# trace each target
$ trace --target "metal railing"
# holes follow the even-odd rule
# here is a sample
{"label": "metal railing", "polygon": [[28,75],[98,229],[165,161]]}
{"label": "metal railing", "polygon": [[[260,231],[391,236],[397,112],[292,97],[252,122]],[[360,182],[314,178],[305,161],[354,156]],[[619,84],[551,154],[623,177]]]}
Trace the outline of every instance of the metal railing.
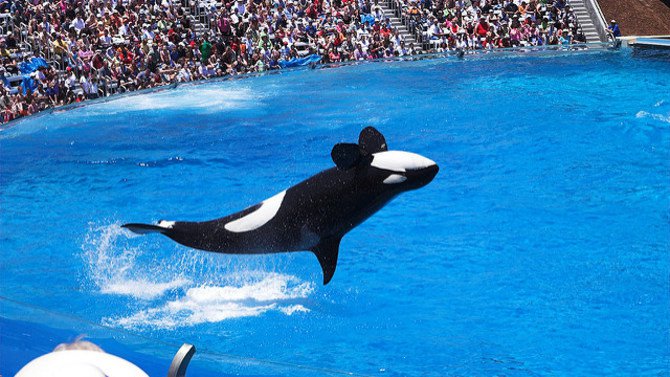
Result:
{"label": "metal railing", "polygon": [[[403,11],[407,6],[400,1],[402,0],[384,0],[388,6],[400,20],[407,29],[414,37],[423,50],[430,50],[432,46],[430,38],[427,38],[425,34],[428,30],[427,26],[421,23],[419,17],[414,21],[411,16],[407,17]],[[583,0],[587,3],[595,3],[594,9],[587,5],[586,7],[590,15],[592,10],[597,17],[601,24],[595,24],[600,37],[600,42],[604,42],[608,41],[606,27],[604,23],[604,18],[596,0]],[[579,21],[575,18],[576,28],[582,35],[584,32],[583,27]],[[594,20],[594,15],[590,17]]]}
{"label": "metal railing", "polygon": [[169,369],[167,377],[185,377],[187,368],[193,355],[195,354],[196,350],[194,346],[190,344],[184,343],[175,355]]}
{"label": "metal railing", "polygon": [[205,28],[204,32],[207,33],[214,29],[217,18],[218,9],[222,6],[220,2],[193,0],[182,0],[181,3],[183,9],[188,12],[192,19],[201,24]]}
{"label": "metal railing", "polygon": [[591,19],[598,33],[601,42],[604,42],[610,40],[610,35],[607,29],[607,25],[604,16],[600,7],[597,0],[584,0],[584,4]]}
{"label": "metal railing", "polygon": [[421,49],[425,50],[427,46],[421,25],[417,20],[413,20],[412,17],[407,17],[403,11],[405,7],[399,0],[385,0],[388,8],[392,10],[394,14],[400,21],[414,38],[421,48]]}

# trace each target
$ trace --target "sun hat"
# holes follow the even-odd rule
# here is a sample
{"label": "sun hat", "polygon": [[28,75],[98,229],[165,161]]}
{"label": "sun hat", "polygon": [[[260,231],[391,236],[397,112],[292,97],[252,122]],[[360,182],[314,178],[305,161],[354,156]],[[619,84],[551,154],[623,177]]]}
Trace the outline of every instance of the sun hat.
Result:
{"label": "sun hat", "polygon": [[[135,365],[127,361],[116,356],[100,352],[87,350],[66,350],[47,354],[33,360],[21,369],[16,376],[20,377],[35,376],[56,375],[74,377],[148,377],[147,374]],[[83,96],[84,92],[78,92],[76,96]]]}

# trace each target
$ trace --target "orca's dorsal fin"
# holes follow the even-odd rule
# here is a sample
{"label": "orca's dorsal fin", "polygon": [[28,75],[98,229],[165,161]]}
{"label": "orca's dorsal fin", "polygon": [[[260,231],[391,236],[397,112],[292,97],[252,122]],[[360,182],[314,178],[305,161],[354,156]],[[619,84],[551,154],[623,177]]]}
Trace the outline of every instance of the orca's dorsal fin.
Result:
{"label": "orca's dorsal fin", "polygon": [[388,150],[388,148],[385,138],[378,130],[373,127],[369,126],[362,130],[359,136],[359,145],[362,150],[367,153],[371,154]]}
{"label": "orca's dorsal fin", "polygon": [[310,249],[316,256],[322,268],[323,274],[323,284],[326,285],[331,281],[336,269],[339,250],[339,246],[341,241],[341,237],[330,237],[322,239],[314,248]]}
{"label": "orca's dorsal fin", "polygon": [[331,157],[338,168],[346,170],[357,165],[361,160],[362,156],[362,152],[359,145],[351,143],[337,143],[333,148],[331,152]]}

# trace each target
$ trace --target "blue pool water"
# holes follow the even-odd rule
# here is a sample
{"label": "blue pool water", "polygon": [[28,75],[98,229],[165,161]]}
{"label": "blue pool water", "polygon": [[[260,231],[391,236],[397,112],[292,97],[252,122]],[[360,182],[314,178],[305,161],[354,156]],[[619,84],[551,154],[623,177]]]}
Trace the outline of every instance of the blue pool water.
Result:
{"label": "blue pool water", "polygon": [[[155,93],[122,97],[73,110],[21,120],[0,132],[0,233],[1,375],[11,376],[27,361],[82,333],[107,350],[127,358],[154,375],[165,375],[170,359],[182,341],[197,345],[193,375],[367,375],[410,376],[665,375],[670,364],[670,59],[637,57],[626,50],[616,52],[486,57],[375,64],[293,72],[190,86]],[[321,270],[312,253],[247,256],[220,255],[184,248],[161,236],[134,236],[118,227],[121,223],[211,219],[245,208],[331,166],[330,150],[336,142],[355,141],[360,130],[370,124],[385,133],[390,148],[417,152],[436,161],[442,170],[426,188],[402,195],[343,239],[337,273],[329,286],[321,286]]]}

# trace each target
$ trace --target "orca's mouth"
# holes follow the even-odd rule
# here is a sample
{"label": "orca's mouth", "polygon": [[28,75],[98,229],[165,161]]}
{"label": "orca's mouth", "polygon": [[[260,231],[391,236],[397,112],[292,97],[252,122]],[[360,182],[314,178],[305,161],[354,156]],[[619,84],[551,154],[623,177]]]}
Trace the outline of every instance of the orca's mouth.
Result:
{"label": "orca's mouth", "polygon": [[422,187],[426,185],[432,181],[439,171],[439,168],[437,164],[433,164],[433,165],[419,169],[413,170],[407,170],[406,173],[409,182],[411,182],[410,187],[413,188],[418,188]]}
{"label": "orca's mouth", "polygon": [[436,164],[423,169],[421,173],[427,181],[426,183],[427,183],[431,182],[438,173],[439,172],[439,168],[437,164]]}

